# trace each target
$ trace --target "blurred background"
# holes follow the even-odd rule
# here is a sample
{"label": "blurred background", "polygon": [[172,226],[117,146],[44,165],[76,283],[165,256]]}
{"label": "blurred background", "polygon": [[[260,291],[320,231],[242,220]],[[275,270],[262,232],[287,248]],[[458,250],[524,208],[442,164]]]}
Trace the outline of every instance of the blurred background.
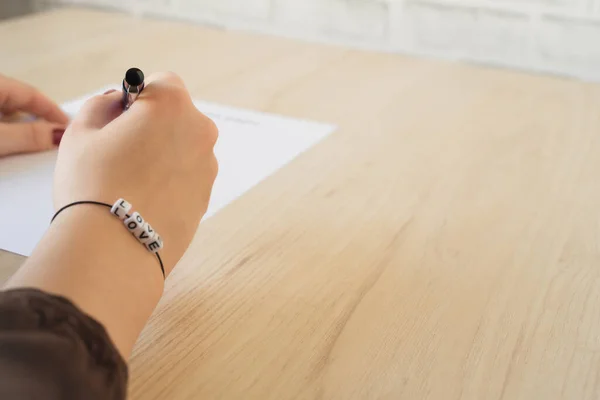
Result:
{"label": "blurred background", "polygon": [[165,0],[0,0],[0,19],[58,7],[75,5],[118,10],[136,15],[185,20],[224,28],[259,32],[383,51],[423,55],[431,57],[466,61],[574,77],[586,80],[600,81],[600,0]]}

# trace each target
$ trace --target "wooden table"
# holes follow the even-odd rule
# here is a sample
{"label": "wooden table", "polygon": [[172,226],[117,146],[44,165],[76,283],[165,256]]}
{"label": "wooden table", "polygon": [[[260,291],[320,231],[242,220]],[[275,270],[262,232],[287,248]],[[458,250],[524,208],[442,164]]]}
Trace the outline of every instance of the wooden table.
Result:
{"label": "wooden table", "polygon": [[[71,9],[0,23],[0,71],[34,84],[61,102],[119,80],[125,68],[135,64],[148,71],[173,70],[182,75],[195,97],[226,104],[339,124],[338,132],[291,163],[203,224],[191,249],[167,284],[165,296],[141,337],[131,361],[130,399],[442,399],[598,399],[600,393],[600,86],[556,78],[312,44],[250,34],[225,32],[181,23],[144,20],[94,11]],[[3,277],[11,273],[22,260],[6,253],[0,256]]]}

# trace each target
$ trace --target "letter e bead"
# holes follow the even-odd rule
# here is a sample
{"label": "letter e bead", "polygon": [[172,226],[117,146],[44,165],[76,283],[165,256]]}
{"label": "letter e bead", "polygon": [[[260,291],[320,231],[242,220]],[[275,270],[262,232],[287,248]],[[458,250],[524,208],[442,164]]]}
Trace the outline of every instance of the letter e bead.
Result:
{"label": "letter e bead", "polygon": [[145,245],[150,252],[156,253],[161,249],[163,248],[163,242],[161,237],[157,234],[155,234],[154,238],[150,241],[148,241]]}
{"label": "letter e bead", "polygon": [[128,230],[138,239],[143,230],[144,220],[138,212],[134,212],[131,217],[124,220],[124,223]]}
{"label": "letter e bead", "polygon": [[122,220],[126,220],[128,214],[132,207],[130,203],[123,199],[120,199],[116,202],[115,202],[111,209],[111,213]]}

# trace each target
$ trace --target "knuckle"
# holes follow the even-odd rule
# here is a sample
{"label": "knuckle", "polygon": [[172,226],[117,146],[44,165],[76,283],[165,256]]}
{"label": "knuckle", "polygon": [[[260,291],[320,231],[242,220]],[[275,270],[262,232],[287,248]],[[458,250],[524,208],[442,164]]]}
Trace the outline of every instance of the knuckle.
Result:
{"label": "knuckle", "polygon": [[194,147],[203,153],[210,151],[212,152],[217,141],[218,137],[218,128],[214,121],[202,113],[196,110],[195,113],[192,125],[194,128],[189,132],[194,143]]}
{"label": "knuckle", "polygon": [[163,75],[163,79],[170,82],[179,84],[183,85],[183,81],[181,77],[177,74],[174,72],[170,71],[167,71],[162,73]]}
{"label": "knuckle", "polygon": [[218,176],[219,168],[219,164],[217,159],[213,153],[212,155],[210,165],[211,166],[209,166],[212,179],[213,181]]}
{"label": "knuckle", "polygon": [[159,72],[151,75],[148,79],[148,86],[145,91],[146,95],[146,102],[149,106],[148,112],[154,113],[159,113],[159,115],[169,116],[180,115],[185,110],[193,104],[190,96],[181,78],[176,74],[172,72]]}
{"label": "knuckle", "polygon": [[219,131],[217,126],[215,122],[211,119],[207,117],[203,117],[205,118],[205,127],[204,131],[206,139],[211,146],[214,147],[218,139],[219,135]]}

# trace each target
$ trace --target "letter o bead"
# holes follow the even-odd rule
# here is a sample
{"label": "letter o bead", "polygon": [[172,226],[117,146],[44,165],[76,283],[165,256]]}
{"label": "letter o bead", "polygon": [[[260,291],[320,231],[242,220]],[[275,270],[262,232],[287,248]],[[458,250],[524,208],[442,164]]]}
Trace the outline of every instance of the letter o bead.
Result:
{"label": "letter o bead", "polygon": [[131,217],[124,220],[124,223],[127,229],[138,239],[140,235],[144,229],[143,224],[144,226],[144,220],[138,212],[134,212]]}

